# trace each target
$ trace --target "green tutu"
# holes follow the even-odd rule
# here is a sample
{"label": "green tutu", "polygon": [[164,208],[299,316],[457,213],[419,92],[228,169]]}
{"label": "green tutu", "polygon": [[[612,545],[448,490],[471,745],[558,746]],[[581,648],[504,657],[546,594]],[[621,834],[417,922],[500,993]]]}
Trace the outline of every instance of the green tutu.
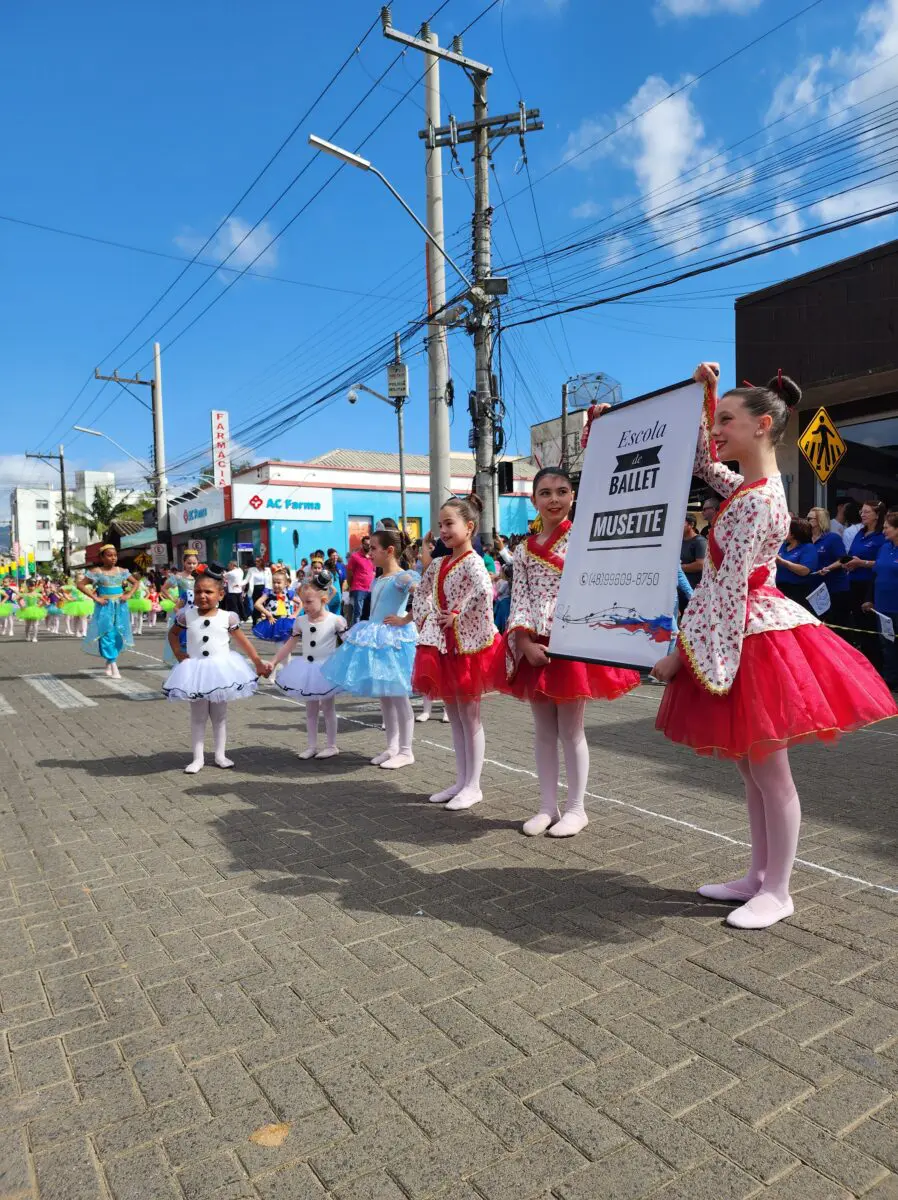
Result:
{"label": "green tutu", "polygon": [[7,617],[16,612],[16,605],[8,602],[2,602],[0,605],[0,619]]}
{"label": "green tutu", "polygon": [[176,603],[170,599],[164,598],[159,601],[159,606],[162,611],[168,613],[173,611],[176,607]]}
{"label": "green tutu", "polygon": [[95,606],[93,601],[85,597],[84,599],[65,602],[61,607],[62,611],[67,617],[86,617],[91,615]]}
{"label": "green tutu", "polygon": [[44,607],[37,605],[27,605],[17,611],[17,617],[22,620],[29,621],[41,621],[45,619],[47,614]]}
{"label": "green tutu", "polygon": [[128,609],[134,613],[146,613],[152,611],[152,603],[147,599],[143,597],[132,597],[127,600]]}

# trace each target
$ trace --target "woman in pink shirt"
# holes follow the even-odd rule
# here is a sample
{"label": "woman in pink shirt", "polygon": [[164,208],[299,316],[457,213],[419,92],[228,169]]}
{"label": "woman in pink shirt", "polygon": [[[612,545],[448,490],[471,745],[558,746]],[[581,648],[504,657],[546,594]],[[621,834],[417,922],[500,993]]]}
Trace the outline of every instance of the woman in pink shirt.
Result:
{"label": "woman in pink shirt", "polygon": [[354,624],[361,619],[364,603],[371,590],[375,574],[375,568],[370,556],[370,539],[367,535],[362,538],[361,547],[350,555],[346,563],[347,580],[352,608],[351,624]]}

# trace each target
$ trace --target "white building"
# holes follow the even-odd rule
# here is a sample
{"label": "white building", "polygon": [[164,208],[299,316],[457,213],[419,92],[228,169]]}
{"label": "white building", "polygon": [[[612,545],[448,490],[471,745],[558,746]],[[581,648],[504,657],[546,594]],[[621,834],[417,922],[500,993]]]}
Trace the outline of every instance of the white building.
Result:
{"label": "white building", "polygon": [[[540,467],[560,465],[562,461],[562,419],[558,417],[531,426],[531,456]],[[587,409],[572,410],[568,415],[566,436],[567,448],[566,462],[570,470],[579,471],[582,464],[581,436],[586,422]]]}
{"label": "white building", "polygon": [[[61,493],[59,489],[46,488],[16,487],[10,491],[10,506],[13,541],[24,547],[33,548],[36,563],[50,563],[54,550],[62,550],[62,530],[58,527],[58,516],[61,505]],[[137,499],[138,491],[116,487],[115,473],[103,471],[76,471],[75,486],[67,492],[69,505],[90,508],[98,488],[112,486],[114,501]],[[83,546],[95,539],[86,527],[70,524],[70,547]]]}
{"label": "white building", "polygon": [[36,562],[47,563],[52,560],[54,549],[62,547],[62,531],[57,529],[57,514],[61,500],[61,493],[57,489],[17,487],[10,492],[10,507],[13,543],[18,542],[21,547],[33,548]]}

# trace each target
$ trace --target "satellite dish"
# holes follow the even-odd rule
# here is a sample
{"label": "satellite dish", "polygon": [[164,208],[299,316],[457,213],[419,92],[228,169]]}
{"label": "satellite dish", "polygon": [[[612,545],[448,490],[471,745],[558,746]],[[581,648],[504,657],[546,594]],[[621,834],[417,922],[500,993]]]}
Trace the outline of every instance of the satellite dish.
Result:
{"label": "satellite dish", "polygon": [[606,403],[612,406],[619,405],[623,400],[622,385],[614,378],[602,372],[580,374],[570,378],[566,383],[569,408],[586,408],[593,404]]}

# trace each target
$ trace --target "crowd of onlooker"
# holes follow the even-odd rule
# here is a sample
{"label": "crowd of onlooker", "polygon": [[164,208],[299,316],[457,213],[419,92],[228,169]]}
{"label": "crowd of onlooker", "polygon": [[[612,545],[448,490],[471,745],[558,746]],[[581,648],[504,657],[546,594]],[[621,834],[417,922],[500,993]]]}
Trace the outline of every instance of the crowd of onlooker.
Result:
{"label": "crowd of onlooker", "polygon": [[[873,498],[860,504],[849,498],[840,498],[833,512],[821,507],[812,507],[805,518],[793,514],[788,535],[777,557],[776,586],[787,596],[817,614],[857,648],[874,664],[892,690],[898,690],[898,644],[895,640],[895,629],[898,625],[898,507],[888,508],[885,502]],[[708,551],[707,538],[721,501],[713,495],[703,502],[701,512],[704,525],[692,513],[685,517],[680,566],[693,588],[700,582]]]}

